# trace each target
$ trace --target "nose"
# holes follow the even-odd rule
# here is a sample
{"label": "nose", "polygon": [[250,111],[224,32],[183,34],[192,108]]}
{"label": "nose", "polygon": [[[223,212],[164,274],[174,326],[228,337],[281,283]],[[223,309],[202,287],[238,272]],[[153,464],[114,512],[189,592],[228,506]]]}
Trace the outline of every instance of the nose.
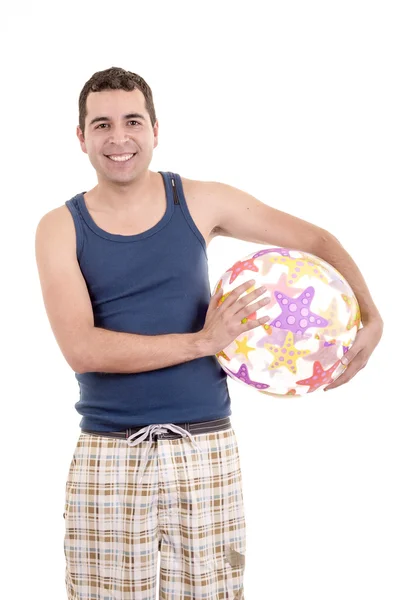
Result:
{"label": "nose", "polygon": [[123,145],[128,139],[129,141],[129,136],[128,132],[124,129],[124,126],[118,125],[111,130],[109,138],[109,141],[115,143],[117,146],[118,144]]}

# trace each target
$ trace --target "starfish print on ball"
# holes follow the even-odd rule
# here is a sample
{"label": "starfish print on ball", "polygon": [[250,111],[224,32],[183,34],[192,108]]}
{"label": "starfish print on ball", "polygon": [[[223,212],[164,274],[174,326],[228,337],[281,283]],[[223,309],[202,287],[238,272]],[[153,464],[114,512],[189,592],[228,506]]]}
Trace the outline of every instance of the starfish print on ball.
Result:
{"label": "starfish print on ball", "polygon": [[223,350],[220,351],[214,356],[224,358],[225,360],[230,361],[230,359],[225,353]]}
{"label": "starfish print on ball", "polygon": [[226,271],[231,272],[231,276],[229,282],[231,285],[241,273],[248,270],[254,272],[259,273],[259,269],[254,265],[254,258],[250,259],[247,259],[243,261],[237,261],[231,268]]}
{"label": "starfish print on ball", "polygon": [[288,295],[288,297],[292,297],[296,295],[301,293],[303,288],[299,288],[289,287],[287,284],[287,274],[281,273],[279,280],[275,283],[268,283],[268,292],[270,295],[270,301],[268,305],[268,310],[269,312],[276,303],[276,293],[280,292],[284,294]]}
{"label": "starfish print on ball", "polygon": [[215,292],[213,293],[217,294],[221,288],[222,286],[222,280],[221,278],[218,282],[217,287],[216,285]]}
{"label": "starfish print on ball", "polygon": [[319,361],[324,368],[332,365],[338,358],[338,351],[340,351],[340,345],[334,341],[329,342],[322,340],[319,343],[319,347],[317,351],[304,358],[308,361]]}
{"label": "starfish print on ball", "polygon": [[316,361],[313,366],[313,375],[306,379],[295,382],[300,385],[306,385],[310,386],[307,393],[311,393],[323,385],[327,385],[333,382],[332,375],[338,366],[342,362],[339,360],[331,367],[325,372],[320,362]]}
{"label": "starfish print on ball", "polygon": [[274,265],[274,264],[270,259],[269,254],[274,253],[280,254],[281,256],[285,256],[289,257],[290,255],[288,250],[284,248],[273,248],[269,249],[265,249],[257,252],[253,254],[252,258],[255,259],[257,258],[260,259],[261,265],[261,273],[264,277],[267,275]]}
{"label": "starfish print on ball", "polygon": [[345,354],[350,349],[352,342],[352,340],[348,340],[350,341],[343,343],[343,353]]}
{"label": "starfish print on ball", "polygon": [[314,288],[310,286],[299,296],[294,298],[280,292],[275,292],[276,298],[283,312],[269,324],[273,327],[280,328],[292,331],[292,332],[301,334],[311,327],[327,327],[328,321],[322,317],[310,311],[310,306],[315,294]]}
{"label": "starfish print on ball", "polygon": [[235,342],[237,346],[237,348],[234,352],[238,354],[241,353],[245,356],[247,361],[249,361],[249,357],[248,356],[249,352],[255,351],[256,350],[254,347],[248,346],[247,341],[248,343],[248,336],[245,336],[244,338],[240,340],[236,339]]}
{"label": "starfish print on ball", "polygon": [[236,373],[225,367],[227,371],[228,371],[235,377],[236,377],[245,383],[260,390],[269,388],[270,386],[268,384],[264,384],[260,382],[255,382],[250,379],[247,367],[243,362],[239,369]]}
{"label": "starfish print on ball", "polygon": [[259,251],[253,254],[253,258],[258,258],[262,256],[264,256],[270,253],[277,253],[283,256],[285,256],[289,257],[290,255],[289,250],[285,248],[277,247],[272,247],[274,248],[264,249]]}
{"label": "starfish print on ball", "polygon": [[325,273],[327,272],[321,263],[311,260],[310,257],[301,259],[284,257],[274,257],[272,260],[277,263],[287,266],[289,270],[288,275],[288,284],[291,285],[297,282],[302,276],[306,275],[320,279],[323,283],[329,283]]}
{"label": "starfish print on ball", "polygon": [[284,395],[289,396],[296,396],[296,391],[295,389],[291,389]]}
{"label": "starfish print on ball", "polygon": [[[257,332],[257,336],[256,347],[260,348],[264,348],[264,344],[271,344],[279,346],[283,346],[288,332],[288,330],[274,328],[270,327],[270,330],[266,334]],[[293,338],[293,342],[295,346],[299,342],[300,342],[309,340],[312,336],[307,333],[303,335],[303,334],[294,333]],[[258,330],[255,329],[250,332],[255,332]]]}
{"label": "starfish print on ball", "polygon": [[320,335],[324,338],[334,338],[342,334],[344,326],[339,318],[338,306],[337,299],[334,297],[325,311],[321,311],[321,317],[326,318],[328,322],[328,326],[320,331]]}
{"label": "starfish print on ball", "polygon": [[301,358],[309,354],[311,350],[298,350],[294,344],[294,337],[293,333],[289,331],[286,336],[284,344],[281,347],[268,344],[264,345],[265,349],[272,353],[274,357],[273,361],[270,365],[270,370],[279,368],[283,366],[293,373],[297,373],[297,368],[296,361]]}

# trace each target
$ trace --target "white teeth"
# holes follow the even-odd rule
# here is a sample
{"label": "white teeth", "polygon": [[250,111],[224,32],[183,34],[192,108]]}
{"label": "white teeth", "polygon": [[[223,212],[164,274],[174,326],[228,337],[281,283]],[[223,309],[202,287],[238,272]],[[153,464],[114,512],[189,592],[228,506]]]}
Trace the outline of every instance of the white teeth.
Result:
{"label": "white teeth", "polygon": [[108,157],[112,160],[118,162],[123,162],[129,160],[132,156],[133,158],[134,154],[131,154],[127,155],[109,155]]}

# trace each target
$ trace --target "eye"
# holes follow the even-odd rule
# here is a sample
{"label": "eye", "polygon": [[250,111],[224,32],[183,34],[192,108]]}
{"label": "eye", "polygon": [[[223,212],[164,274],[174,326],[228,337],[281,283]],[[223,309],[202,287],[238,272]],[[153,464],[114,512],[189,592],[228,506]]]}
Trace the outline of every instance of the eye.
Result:
{"label": "eye", "polygon": [[[99,124],[99,125],[94,128],[96,129],[103,127],[101,126],[106,126],[109,124],[107,123],[103,123]],[[137,121],[135,120],[131,120],[127,122],[130,123],[135,123],[139,125],[141,124]]]}

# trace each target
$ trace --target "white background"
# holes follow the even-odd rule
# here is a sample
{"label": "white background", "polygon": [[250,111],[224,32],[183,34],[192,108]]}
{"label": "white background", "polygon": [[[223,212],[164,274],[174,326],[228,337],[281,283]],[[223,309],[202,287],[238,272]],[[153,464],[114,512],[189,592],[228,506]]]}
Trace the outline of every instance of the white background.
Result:
{"label": "white background", "polygon": [[[1,227],[3,384],[2,389],[2,454],[1,533],[3,552],[2,597],[57,600],[65,597],[63,540],[65,479],[78,436],[80,415],[74,409],[79,387],[56,343],[44,310],[34,253],[36,223],[48,211],[97,183],[96,174],[75,135],[80,90],[94,72],[116,65],[140,74],[152,88],[161,134],[150,169],[176,172],[193,179],[225,182],[250,193],[263,202],[310,221],[332,232],[357,262],[385,321],[385,334],[366,368],[347,385],[327,393],[318,392],[302,398],[270,398],[231,380],[232,420],[240,448],[247,519],[246,600],[398,600],[400,596],[399,442],[398,267],[399,135],[399,5],[389,1],[185,2],[81,2],[77,3],[23,2],[3,10],[1,25],[2,182]],[[208,249],[211,288],[228,266],[260,246],[226,238],[216,238]]]}

